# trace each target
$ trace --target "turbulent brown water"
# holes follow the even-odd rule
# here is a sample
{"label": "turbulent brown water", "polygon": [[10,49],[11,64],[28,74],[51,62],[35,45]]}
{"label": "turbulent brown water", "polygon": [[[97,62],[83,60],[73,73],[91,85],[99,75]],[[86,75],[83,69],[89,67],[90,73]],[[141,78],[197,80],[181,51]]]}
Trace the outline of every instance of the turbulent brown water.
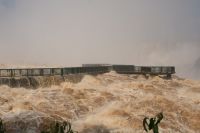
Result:
{"label": "turbulent brown water", "polygon": [[102,74],[103,75],[93,76],[87,75],[78,83],[65,82],[60,85],[43,88],[34,89],[16,88],[11,88],[7,86],[0,86],[0,116],[3,120],[9,133],[37,133],[44,128],[46,124],[55,119],[58,120],[67,120],[71,122],[74,130],[84,133],[106,132],[115,133],[144,133],[142,121],[145,116],[153,116],[162,111],[164,115],[164,119],[160,123],[159,128],[161,133],[200,133],[200,81],[189,80],[176,77],[170,80],[166,80],[156,76],[147,78],[141,75],[120,75],[113,72]]}

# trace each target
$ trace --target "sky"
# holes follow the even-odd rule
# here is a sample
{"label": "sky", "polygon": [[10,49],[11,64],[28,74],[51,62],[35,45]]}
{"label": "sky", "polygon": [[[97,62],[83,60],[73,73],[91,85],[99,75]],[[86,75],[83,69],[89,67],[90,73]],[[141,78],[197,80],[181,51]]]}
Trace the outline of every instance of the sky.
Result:
{"label": "sky", "polygon": [[177,74],[182,76],[200,79],[200,0],[111,0],[0,0],[0,64],[40,64],[66,66],[79,66],[84,63],[97,63],[120,64],[149,65],[171,65],[176,66]]}

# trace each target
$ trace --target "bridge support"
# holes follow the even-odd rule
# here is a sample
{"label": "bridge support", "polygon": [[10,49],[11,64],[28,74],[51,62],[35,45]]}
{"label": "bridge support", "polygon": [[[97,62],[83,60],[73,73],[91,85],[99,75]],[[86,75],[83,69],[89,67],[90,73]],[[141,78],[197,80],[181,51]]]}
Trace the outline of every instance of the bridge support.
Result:
{"label": "bridge support", "polygon": [[167,79],[171,79],[172,78],[171,74],[167,74]]}

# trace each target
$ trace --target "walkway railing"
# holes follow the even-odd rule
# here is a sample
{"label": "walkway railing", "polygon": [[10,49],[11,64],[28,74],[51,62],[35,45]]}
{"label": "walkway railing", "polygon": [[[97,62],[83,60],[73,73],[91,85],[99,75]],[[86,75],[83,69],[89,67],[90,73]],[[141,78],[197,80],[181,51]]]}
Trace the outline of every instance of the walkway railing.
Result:
{"label": "walkway railing", "polygon": [[0,77],[20,77],[24,76],[28,77],[33,76],[53,76],[58,75],[63,76],[71,74],[80,74],[84,73],[91,74],[95,74],[106,73],[112,70],[118,72],[116,73],[125,74],[142,74],[161,75],[170,75],[175,73],[175,67],[171,66],[143,66],[125,65],[111,65],[103,66],[105,65],[100,66],[90,65],[92,66],[74,67],[56,68],[36,68],[18,69],[0,69]]}
{"label": "walkway railing", "polygon": [[62,76],[70,74],[74,74],[89,73],[89,74],[104,73],[109,72],[109,68],[107,67],[72,67],[68,68],[38,68],[20,69],[0,69],[0,77],[15,77],[28,76],[26,77],[33,76],[53,76],[58,75]]}

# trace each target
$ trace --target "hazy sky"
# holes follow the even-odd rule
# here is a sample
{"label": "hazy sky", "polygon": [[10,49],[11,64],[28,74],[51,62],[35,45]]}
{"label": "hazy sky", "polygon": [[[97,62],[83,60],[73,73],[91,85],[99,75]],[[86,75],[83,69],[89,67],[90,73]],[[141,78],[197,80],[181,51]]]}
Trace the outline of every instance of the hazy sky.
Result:
{"label": "hazy sky", "polygon": [[76,66],[85,63],[105,63],[124,64],[147,65],[175,65],[179,74],[187,76],[192,76],[196,73],[195,77],[200,77],[200,0],[0,0],[0,64],[46,64],[53,65]]}

